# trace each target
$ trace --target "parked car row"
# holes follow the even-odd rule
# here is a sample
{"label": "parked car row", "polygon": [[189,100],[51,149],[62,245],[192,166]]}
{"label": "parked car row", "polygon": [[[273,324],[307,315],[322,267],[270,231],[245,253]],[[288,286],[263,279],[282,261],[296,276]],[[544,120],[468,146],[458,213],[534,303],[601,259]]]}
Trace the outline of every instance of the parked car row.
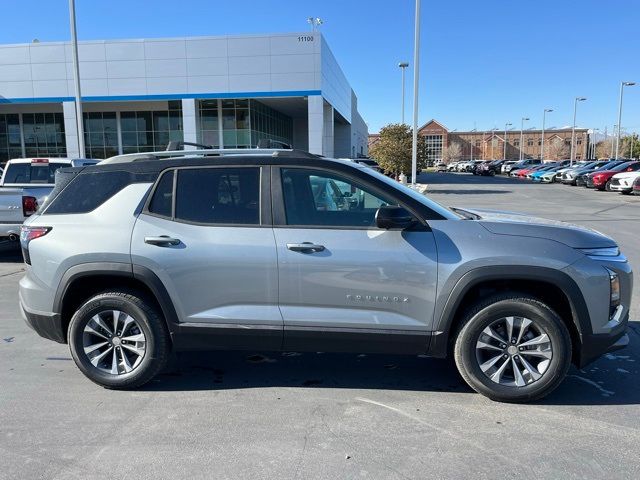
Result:
{"label": "parked car row", "polygon": [[640,161],[625,159],[592,160],[572,162],[568,160],[554,161],[544,161],[537,159],[525,159],[521,161],[499,160],[483,160],[454,162],[446,165],[442,163],[437,166],[436,171],[463,172],[472,173],[476,175],[491,175],[502,174],[515,178],[527,179],[541,183],[561,183],[566,185],[581,186],[602,191],[613,191],[625,194],[633,193],[640,196]]}

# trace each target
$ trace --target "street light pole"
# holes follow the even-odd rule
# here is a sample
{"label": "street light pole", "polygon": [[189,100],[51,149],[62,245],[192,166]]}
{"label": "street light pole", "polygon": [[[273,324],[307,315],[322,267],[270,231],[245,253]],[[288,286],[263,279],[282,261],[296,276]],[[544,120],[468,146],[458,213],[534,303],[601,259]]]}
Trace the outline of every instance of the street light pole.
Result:
{"label": "street light pole", "polygon": [[619,106],[618,119],[618,127],[616,143],[615,159],[617,160],[619,157],[619,148],[621,133],[621,120],[622,114],[623,92],[625,86],[631,86],[635,85],[635,82],[626,82],[622,81],[620,88]]}
{"label": "street light pole", "polygon": [[417,143],[418,109],[419,64],[420,27],[420,0],[416,0],[415,7],[415,21],[414,44],[414,87],[413,110],[412,162],[412,184],[415,186],[417,178]]}
{"label": "street light pole", "polygon": [[520,142],[520,153],[519,160],[522,161],[523,159],[523,146],[524,148],[523,141],[523,136],[524,122],[529,120],[529,118],[527,117],[522,117],[521,119],[521,123]]}
{"label": "street light pole", "polygon": [[544,159],[544,139],[545,129],[546,113],[554,112],[553,111],[553,109],[544,109],[543,114],[542,130],[541,137],[541,139],[540,160],[543,161]]}
{"label": "street light pole", "polygon": [[75,0],[69,0],[69,5],[70,23],[72,46],[74,74],[76,123],[78,143],[78,158],[85,158],[85,148],[83,122],[83,110],[81,100],[81,90],[80,79],[79,62],[77,40],[75,9]]}
{"label": "street light pole", "polygon": [[402,101],[401,103],[402,107],[401,115],[402,123],[404,126],[405,122],[405,69],[409,66],[409,62],[401,62],[397,65],[401,68],[402,74]]}
{"label": "street light pole", "polygon": [[576,121],[577,107],[577,103],[580,101],[585,101],[587,97],[576,97],[574,100],[574,110],[571,141],[570,156],[570,165],[573,165],[575,149],[574,150],[575,134]]}
{"label": "street light pole", "polygon": [[[610,158],[613,158],[614,152],[614,139],[612,139],[611,142],[611,149]],[[613,132],[614,137],[616,134],[616,130],[618,126],[619,125],[615,124],[614,123]]]}
{"label": "street light pole", "polygon": [[593,128],[592,131],[592,135],[593,137],[591,143],[590,141],[591,149],[591,157],[592,159],[596,159],[597,152],[596,151],[596,142],[597,144],[596,137],[596,132],[599,131],[599,128]]}
{"label": "street light pole", "polygon": [[507,127],[512,125],[512,123],[505,123],[504,137],[503,146],[503,159],[506,160],[507,139]]}

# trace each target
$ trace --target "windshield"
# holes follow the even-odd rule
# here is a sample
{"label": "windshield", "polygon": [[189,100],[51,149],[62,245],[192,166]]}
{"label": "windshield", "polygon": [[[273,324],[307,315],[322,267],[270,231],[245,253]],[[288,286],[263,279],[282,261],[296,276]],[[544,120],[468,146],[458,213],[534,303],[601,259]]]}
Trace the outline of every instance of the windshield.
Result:
{"label": "windshield", "polygon": [[458,220],[464,218],[464,217],[430,199],[424,195],[374,170],[367,169],[367,173],[374,176],[388,185],[404,193],[423,204],[446,219],[453,219]]}
{"label": "windshield", "polygon": [[69,164],[57,163],[40,164],[24,163],[14,163],[8,165],[4,179],[4,184],[55,184],[55,173],[57,169],[68,165]]}

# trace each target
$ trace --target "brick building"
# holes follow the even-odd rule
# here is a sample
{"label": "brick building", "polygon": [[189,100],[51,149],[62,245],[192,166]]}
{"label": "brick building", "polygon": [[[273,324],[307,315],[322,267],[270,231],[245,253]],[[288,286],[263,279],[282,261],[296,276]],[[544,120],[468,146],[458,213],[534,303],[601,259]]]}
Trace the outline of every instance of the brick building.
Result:
{"label": "brick building", "polygon": [[[443,150],[457,142],[461,148],[461,159],[504,159],[505,135],[504,130],[474,131],[462,131],[450,130],[436,120],[430,120],[418,129],[418,133],[425,138],[426,144],[429,151],[429,162],[434,163],[442,158]],[[524,130],[523,135],[523,145],[520,145],[520,129],[506,131],[506,159],[518,160],[522,149],[523,158],[540,158],[541,154],[542,131],[538,129]],[[555,156],[569,158],[571,139],[571,128],[545,129],[545,157],[551,157]],[[585,159],[589,142],[588,129],[582,128],[575,128],[575,159]],[[370,134],[369,139],[369,147],[378,140],[379,134]]]}

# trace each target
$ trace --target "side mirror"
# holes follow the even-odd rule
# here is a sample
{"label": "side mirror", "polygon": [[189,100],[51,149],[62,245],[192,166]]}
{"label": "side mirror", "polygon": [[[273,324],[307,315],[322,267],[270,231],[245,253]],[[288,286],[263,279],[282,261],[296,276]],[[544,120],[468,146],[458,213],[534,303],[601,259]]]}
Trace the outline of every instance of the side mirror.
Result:
{"label": "side mirror", "polygon": [[375,217],[377,227],[385,229],[405,229],[411,226],[415,223],[415,219],[412,214],[402,207],[395,205],[387,205],[385,206],[381,206],[377,211]]}

